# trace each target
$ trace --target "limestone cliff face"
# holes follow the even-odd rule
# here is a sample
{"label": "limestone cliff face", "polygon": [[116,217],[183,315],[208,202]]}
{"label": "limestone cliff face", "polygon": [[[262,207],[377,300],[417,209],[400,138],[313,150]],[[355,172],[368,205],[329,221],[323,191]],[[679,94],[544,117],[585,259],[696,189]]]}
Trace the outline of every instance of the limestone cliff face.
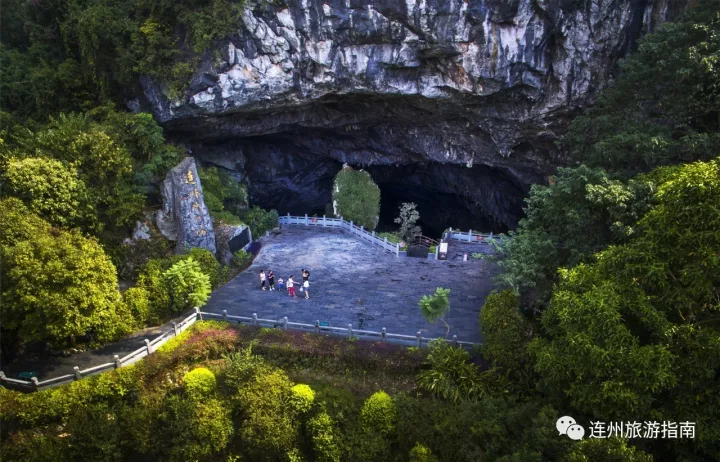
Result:
{"label": "limestone cliff face", "polygon": [[[248,161],[248,149],[268,159],[292,150],[313,158],[355,165],[403,165],[423,163],[478,165],[500,170],[521,188],[539,179],[564,160],[558,157],[554,141],[564,132],[569,118],[590,101],[609,80],[615,64],[631,47],[640,34],[681,13],[687,0],[289,0],[280,7],[269,1],[245,9],[237,34],[209,53],[193,79],[190,91],[182,101],[167,101],[160,87],[148,80],[142,81],[146,100],[169,132],[193,145],[196,157],[207,151],[241,167]],[[470,197],[489,213],[481,197]],[[247,143],[248,136],[259,143]]]}

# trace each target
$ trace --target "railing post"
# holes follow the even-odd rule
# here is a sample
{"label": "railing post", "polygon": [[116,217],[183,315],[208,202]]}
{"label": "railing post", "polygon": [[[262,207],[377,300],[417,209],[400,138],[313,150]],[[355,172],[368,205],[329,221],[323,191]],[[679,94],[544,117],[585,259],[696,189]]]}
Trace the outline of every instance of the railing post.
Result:
{"label": "railing post", "polygon": [[467,241],[470,242],[471,242],[472,238],[472,230],[471,228],[468,232],[468,236]]}
{"label": "railing post", "polygon": [[288,330],[288,319],[289,318],[285,317],[283,319],[283,328],[284,330]]}
{"label": "railing post", "polygon": [[417,337],[417,347],[420,348],[421,346],[422,338],[421,331],[418,331],[416,335]]}
{"label": "railing post", "polygon": [[353,226],[353,221],[351,220],[350,222],[349,229],[352,232],[350,233],[354,233]]}
{"label": "railing post", "polygon": [[196,315],[196,319],[197,319],[201,321],[203,320],[202,315],[200,311],[199,307],[195,307]]}
{"label": "railing post", "polygon": [[320,324],[319,320],[316,320],[315,323],[315,330],[318,335],[320,332]]}
{"label": "railing post", "polygon": [[253,313],[253,325],[257,326],[259,325],[257,313]]}
{"label": "railing post", "polygon": [[387,237],[384,237],[384,242],[387,246],[388,242]]}
{"label": "railing post", "polygon": [[305,225],[307,226],[309,224],[308,221],[308,216],[309,215],[305,214]]}
{"label": "railing post", "polygon": [[227,315],[227,310],[223,310],[223,320],[227,322],[227,318],[228,314]]}
{"label": "railing post", "polygon": [[74,370],[75,380],[79,380],[82,379],[82,375],[81,374],[78,366],[76,366],[72,369]]}
{"label": "railing post", "polygon": [[114,355],[113,358],[114,358],[115,368],[117,369],[121,367],[121,364],[119,355]]}
{"label": "railing post", "polygon": [[364,234],[364,226],[361,226],[360,229],[361,236],[362,235]]}
{"label": "railing post", "polygon": [[323,227],[326,227],[326,215],[323,215]]}
{"label": "railing post", "polygon": [[152,353],[152,349],[150,343],[151,342],[147,339],[144,340],[144,341],[146,345],[147,354],[150,355]]}
{"label": "railing post", "polygon": [[382,342],[386,342],[387,340],[386,335],[387,337],[386,329],[387,328],[383,327],[381,333]]}
{"label": "railing post", "polygon": [[453,237],[453,231],[452,227],[449,228],[448,241],[451,241]]}
{"label": "railing post", "polygon": [[174,331],[174,335],[177,336],[179,334],[178,329],[177,323],[174,321],[172,321],[172,323]]}
{"label": "railing post", "polygon": [[396,243],[396,256],[399,257],[400,249],[399,243]]}
{"label": "railing post", "polygon": [[38,377],[31,377],[31,381],[35,390],[35,391],[39,391],[40,387],[39,380],[36,378]]}
{"label": "railing post", "polygon": [[373,230],[371,234],[373,238],[375,238],[375,234],[376,234],[374,230]]}
{"label": "railing post", "polygon": [[351,338],[353,337],[353,333],[352,324],[353,323],[348,324],[348,328],[349,338]]}
{"label": "railing post", "polygon": [[453,335],[453,341],[452,343],[456,348],[457,344],[457,335],[455,335],[457,334]]}
{"label": "railing post", "polygon": [[493,237],[493,232],[491,231],[489,235],[489,238],[492,239]]}

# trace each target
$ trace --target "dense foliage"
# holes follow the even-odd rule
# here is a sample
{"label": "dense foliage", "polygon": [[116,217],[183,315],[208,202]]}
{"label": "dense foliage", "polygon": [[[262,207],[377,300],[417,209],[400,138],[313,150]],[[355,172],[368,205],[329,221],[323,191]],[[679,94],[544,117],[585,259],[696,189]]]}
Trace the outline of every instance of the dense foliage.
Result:
{"label": "dense foliage", "polygon": [[[622,440],[599,440],[580,445],[556,433],[555,424],[559,411],[535,398],[522,401],[486,395],[456,402],[434,399],[414,387],[414,376],[422,370],[423,353],[402,348],[252,327],[231,328],[226,324],[206,322],[197,324],[137,365],[78,381],[65,387],[27,395],[0,389],[1,453],[4,460],[72,460],[79,457],[107,460],[258,460],[374,461],[378,460],[475,462],[479,460],[594,460],[647,460],[647,456]],[[293,395],[310,396],[309,389],[315,397],[300,410],[293,406]],[[465,357],[465,373],[480,373]],[[204,385],[189,389],[190,382]],[[444,349],[461,351],[445,345]]]}
{"label": "dense foliage", "polygon": [[278,227],[279,225],[279,217],[277,211],[274,210],[266,211],[254,205],[243,217],[244,222],[249,226],[254,239],[258,239],[264,235],[267,232]]}
{"label": "dense foliage", "polygon": [[0,58],[3,64],[0,76],[0,107],[21,116],[44,120],[50,115],[63,111],[85,110],[110,100],[122,102],[123,88],[136,88],[139,76],[149,76],[164,84],[167,95],[174,98],[181,97],[202,54],[213,41],[230,36],[238,31],[243,2],[231,0],[195,0],[188,2],[159,1],[85,0],[42,0],[38,1],[10,0],[4,3],[0,19],[3,25],[0,37]]}
{"label": "dense foliage", "polygon": [[334,215],[338,217],[342,217],[347,221],[352,221],[358,226],[362,226],[369,230],[374,230],[378,223],[380,208],[380,190],[368,172],[361,170],[357,171],[348,166],[344,166],[342,170],[336,175],[334,182],[332,196]]}

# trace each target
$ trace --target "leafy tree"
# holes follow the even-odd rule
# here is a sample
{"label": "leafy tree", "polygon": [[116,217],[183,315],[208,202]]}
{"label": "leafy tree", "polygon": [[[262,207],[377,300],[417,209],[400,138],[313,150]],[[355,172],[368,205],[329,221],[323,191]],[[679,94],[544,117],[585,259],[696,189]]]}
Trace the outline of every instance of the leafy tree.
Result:
{"label": "leafy tree", "polygon": [[416,204],[412,203],[403,203],[400,209],[400,216],[394,220],[395,223],[400,224],[400,228],[397,233],[406,243],[406,245],[422,234],[422,227],[415,225],[419,218],[419,214],[416,209]]}
{"label": "leafy tree", "polygon": [[378,223],[380,208],[380,190],[368,172],[362,170],[357,171],[348,166],[344,166],[342,170],[335,177],[332,196],[335,217],[342,217],[348,221],[352,221],[359,226],[363,226],[369,230],[374,230]]}
{"label": "leafy tree", "polygon": [[32,212],[39,215],[55,225],[65,227],[70,227],[86,225],[86,230],[94,227],[93,218],[88,205],[88,192],[83,181],[78,178],[77,170],[73,167],[69,167],[57,160],[45,158],[29,158],[17,159],[13,158],[5,165],[6,169],[2,177],[5,188],[5,193],[14,196],[23,200]]}
{"label": "leafy tree", "polygon": [[450,328],[449,324],[445,320],[445,316],[449,311],[450,307],[450,303],[449,299],[450,289],[436,288],[435,294],[429,296],[425,294],[418,304],[422,315],[428,322],[433,323],[439,319],[446,325],[446,338],[449,334]]}
{"label": "leafy tree", "polygon": [[715,158],[720,126],[717,113],[720,102],[720,75],[717,70],[720,24],[717,15],[720,4],[714,0],[699,3],[684,14],[678,21],[662,25],[658,30],[641,38],[637,51],[620,63],[620,75],[616,82],[602,93],[594,108],[574,120],[565,141],[573,156],[609,170],[633,173],[664,164]]}
{"label": "leafy tree", "polygon": [[274,210],[266,211],[254,205],[247,213],[244,218],[245,221],[250,228],[254,239],[258,239],[268,231],[273,229],[279,226],[279,219],[277,211]]}
{"label": "leafy tree", "polygon": [[526,295],[531,288],[537,291],[537,298],[544,299],[552,284],[558,267],[571,267],[581,262],[591,261],[593,254],[612,244],[626,242],[635,232],[635,223],[648,209],[657,178],[650,175],[624,182],[610,177],[604,170],[582,165],[576,168],[559,168],[551,186],[533,185],[525,209],[526,217],[522,219],[517,230],[495,244],[498,251],[498,263],[503,271],[497,280],[504,286],[512,288],[516,294]]}
{"label": "leafy tree", "polygon": [[698,439],[693,442],[694,451],[713,457],[720,455],[710,442],[720,438],[720,428],[710,415],[719,404],[720,338],[716,327],[720,308],[719,281],[720,217],[716,212],[720,204],[720,162],[692,163],[666,171],[654,197],[655,206],[638,222],[636,236],[626,244],[612,247],[597,256],[597,263],[562,271],[561,280],[542,319],[548,337],[535,339],[531,346],[537,361],[536,368],[546,387],[559,390],[575,409],[599,419],[626,419],[628,415],[657,420],[672,420],[672,415],[679,413],[698,423]]}
{"label": "leafy tree", "polygon": [[204,273],[203,273],[199,264],[191,258],[176,262],[170,269],[163,273],[163,280],[169,289],[171,307],[175,313],[179,313],[191,308],[203,306],[209,297],[211,290],[210,278]]}
{"label": "leafy tree", "polygon": [[522,383],[529,387],[532,383],[530,373],[530,359],[525,351],[532,335],[532,328],[530,324],[520,311],[520,306],[518,297],[508,290],[499,292],[490,294],[487,298],[480,312],[480,323],[483,334],[482,352],[484,357],[492,362],[495,367],[501,367],[516,379],[515,382]]}
{"label": "leafy tree", "polygon": [[77,231],[64,231],[52,229],[47,233],[35,235],[32,239],[18,242],[13,247],[4,247],[2,251],[4,269],[3,300],[3,327],[18,330],[25,341],[42,341],[59,348],[74,344],[78,338],[90,334],[95,341],[102,342],[112,340],[126,332],[130,321],[122,312],[115,268],[95,239],[85,237]]}
{"label": "leafy tree", "polygon": [[238,215],[247,210],[247,193],[243,185],[241,184],[224,171],[216,167],[205,167],[199,169],[198,173],[202,184],[204,198],[209,210],[214,218],[219,213],[227,210],[230,214]]}

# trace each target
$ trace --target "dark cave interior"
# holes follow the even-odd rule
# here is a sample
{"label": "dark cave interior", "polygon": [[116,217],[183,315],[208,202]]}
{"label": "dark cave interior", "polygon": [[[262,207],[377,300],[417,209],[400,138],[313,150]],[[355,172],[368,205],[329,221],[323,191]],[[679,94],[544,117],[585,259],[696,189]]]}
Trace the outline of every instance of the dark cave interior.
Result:
{"label": "dark cave interior", "polygon": [[[381,210],[378,231],[390,231],[399,227],[394,222],[402,202],[415,202],[420,215],[419,224],[427,236],[438,239],[444,230],[450,227],[463,230],[472,229],[484,232],[503,232],[514,227],[522,214],[522,203],[528,189],[505,170],[480,165],[472,166],[426,162],[409,162],[405,164],[363,165],[351,165],[357,169],[363,168],[369,172],[381,190]],[[267,209],[274,209],[283,214],[323,216],[331,202],[331,193],[334,177],[342,167],[342,163],[334,159],[311,153],[300,147],[278,143],[278,139],[246,139],[222,144],[222,155],[218,147],[193,150],[205,163],[224,167],[243,179],[248,185],[251,204]]]}

